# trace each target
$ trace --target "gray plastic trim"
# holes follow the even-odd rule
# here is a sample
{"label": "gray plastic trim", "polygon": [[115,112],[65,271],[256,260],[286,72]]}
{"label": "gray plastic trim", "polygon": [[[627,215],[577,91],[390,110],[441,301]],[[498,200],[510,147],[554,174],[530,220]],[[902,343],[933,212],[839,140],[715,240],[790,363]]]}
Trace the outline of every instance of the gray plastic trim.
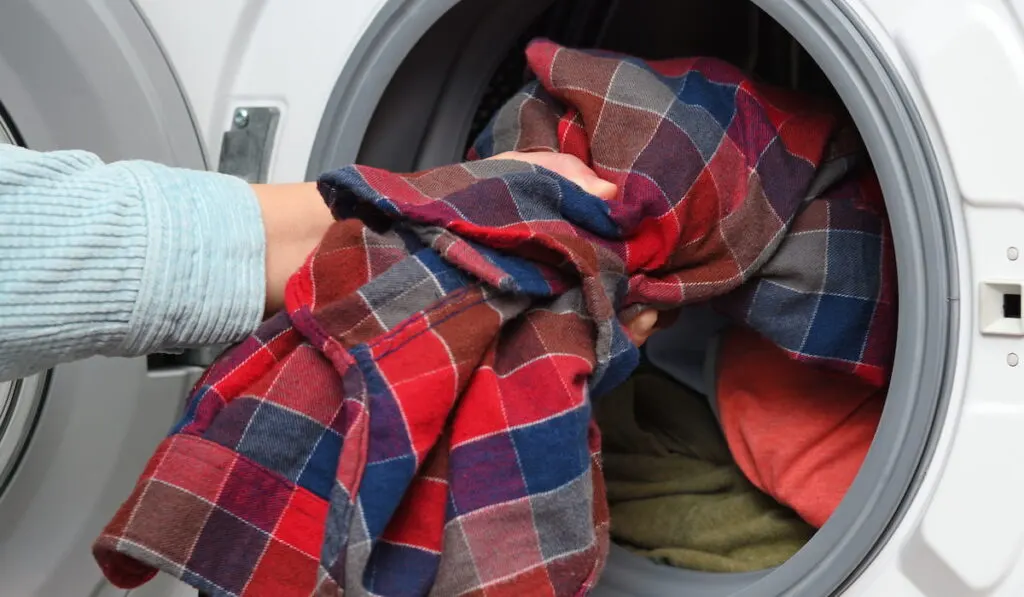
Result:
{"label": "gray plastic trim", "polygon": [[88,149],[106,160],[143,159],[197,169],[205,168],[201,141],[183,94],[155,39],[131,0],[95,0],[68,2],[45,0],[22,0],[4,3],[0,27],[0,90],[4,107],[25,144],[37,150]]}
{"label": "gray plastic trim", "polygon": [[[799,595],[816,596],[836,594],[863,569],[900,519],[906,501],[914,494],[933,448],[934,431],[945,415],[955,355],[957,283],[948,199],[936,153],[941,141],[930,136],[905,82],[894,65],[899,58],[885,54],[844,0],[752,0],[790,31],[822,68],[850,110],[870,150],[886,194],[897,253],[901,302],[896,364],[889,399],[872,449],[854,484],[833,517],[795,557],[777,569],[744,575],[712,574],[668,569],[615,547],[596,596],[694,597]],[[461,34],[458,54],[409,54],[417,40],[425,39],[440,16],[455,5],[454,0],[395,0],[388,2],[362,38],[338,82],[316,141],[308,172],[309,178],[364,157],[391,160],[387,167],[396,167],[394,149],[413,146],[417,151],[404,153],[405,167],[422,167],[459,157],[460,133],[490,73],[483,64],[476,69],[460,69],[465,56],[484,55],[498,59],[508,47],[494,42],[473,46],[466,40],[490,40],[489,33],[507,38],[520,22],[507,19],[498,30],[485,28],[485,14],[473,24],[473,36],[447,30],[447,36]],[[426,115],[432,132],[424,141],[425,127],[383,126],[371,117],[403,62],[418,65],[418,79],[444,79],[434,97],[413,83],[388,97],[411,96],[432,110]],[[510,0],[522,14],[537,14],[550,0]],[[433,116],[455,113],[464,115],[448,123]],[[496,2],[482,3],[497,12],[509,3]],[[387,117],[400,114],[380,107]],[[430,43],[416,50],[431,51]]]}

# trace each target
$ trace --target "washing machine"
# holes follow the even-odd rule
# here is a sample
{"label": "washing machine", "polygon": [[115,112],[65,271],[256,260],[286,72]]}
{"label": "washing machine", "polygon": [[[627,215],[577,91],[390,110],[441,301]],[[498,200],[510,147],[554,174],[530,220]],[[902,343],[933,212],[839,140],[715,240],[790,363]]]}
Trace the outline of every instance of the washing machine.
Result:
{"label": "washing machine", "polygon": [[[595,595],[650,597],[800,596],[915,597],[1012,596],[1024,595],[1024,469],[1017,461],[1024,425],[1021,296],[1024,279],[1024,77],[1024,0],[217,0],[7,0],[0,9],[0,138],[36,149],[86,148],[108,160],[142,158],[179,166],[214,169],[255,182],[294,182],[354,161],[404,172],[457,161],[491,114],[523,83],[522,46],[534,35],[570,45],[613,49],[652,58],[697,54],[719,56],[780,84],[834,95],[844,102],[860,130],[882,183],[894,230],[900,289],[899,333],[895,370],[881,425],[859,475],[834,515],[800,552],[779,568],[746,574],[710,574],[662,567],[615,547]],[[113,596],[126,594],[105,584],[90,555],[90,543],[131,487],[151,451],[176,418],[189,387],[214,349],[167,357],[79,362],[0,386],[0,595],[14,597]],[[159,577],[132,597],[195,594],[169,577]]]}

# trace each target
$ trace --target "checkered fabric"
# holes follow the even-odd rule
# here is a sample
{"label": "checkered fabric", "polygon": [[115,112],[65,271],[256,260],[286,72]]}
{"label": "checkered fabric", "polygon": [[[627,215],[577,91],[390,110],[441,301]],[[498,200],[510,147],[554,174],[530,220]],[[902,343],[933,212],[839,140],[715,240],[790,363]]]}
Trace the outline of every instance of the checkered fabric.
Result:
{"label": "checkered fabric", "polygon": [[852,128],[841,131],[831,150],[843,149],[826,164],[835,171],[822,173],[820,179],[830,179],[842,171],[850,174],[804,203],[779,247],[749,282],[714,301],[719,309],[774,342],[795,359],[837,371],[851,373],[875,388],[886,386],[890,375],[896,337],[897,278],[894,249],[882,193],[874,172],[862,164],[865,159]]}
{"label": "checkered fabric", "polygon": [[[742,286],[783,246],[787,229],[816,187],[838,189],[860,201],[843,176],[822,180],[822,162],[840,120],[829,106],[755,83],[731,66],[707,58],[658,62],[567,49],[540,40],[528,48],[528,60],[539,81],[512,99],[475,147],[473,158],[508,150],[562,150],[579,156],[620,186],[619,200],[607,204],[551,172],[516,161],[486,160],[405,175],[354,166],[321,177],[320,188],[338,220],[287,289],[287,308],[214,365],[197,385],[181,422],[155,452],[134,491],[98,539],[94,552],[106,576],[119,587],[137,587],[161,569],[214,596],[565,596],[587,594],[600,574],[609,544],[608,513],[600,466],[599,433],[591,419],[590,400],[625,380],[639,359],[622,325],[643,304],[666,308],[723,295]],[[757,289],[743,312],[753,322],[763,302]],[[877,276],[872,263],[837,275]],[[830,272],[826,286],[798,286],[816,294],[833,289]],[[782,267],[771,283],[788,289]],[[807,224],[810,231],[825,227],[818,217]]]}

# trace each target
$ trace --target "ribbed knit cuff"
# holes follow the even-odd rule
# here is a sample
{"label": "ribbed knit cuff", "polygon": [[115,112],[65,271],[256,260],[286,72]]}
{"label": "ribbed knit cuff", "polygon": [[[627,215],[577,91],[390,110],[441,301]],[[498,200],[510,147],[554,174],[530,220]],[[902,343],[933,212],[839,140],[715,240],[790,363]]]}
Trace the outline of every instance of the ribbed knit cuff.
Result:
{"label": "ribbed knit cuff", "polygon": [[258,326],[265,303],[265,235],[259,206],[249,184],[225,175],[176,169],[145,162],[102,163],[96,155],[81,151],[39,152],[0,145],[0,380],[26,375],[61,363],[97,355],[134,356],[156,351],[235,342]]}
{"label": "ribbed knit cuff", "polygon": [[265,235],[259,207],[252,189],[243,180],[220,174],[175,169],[144,162],[128,162],[116,165],[135,176],[143,194],[147,231],[146,257],[138,293],[121,354],[143,354],[152,351],[236,342],[256,328],[262,317],[265,300]]}

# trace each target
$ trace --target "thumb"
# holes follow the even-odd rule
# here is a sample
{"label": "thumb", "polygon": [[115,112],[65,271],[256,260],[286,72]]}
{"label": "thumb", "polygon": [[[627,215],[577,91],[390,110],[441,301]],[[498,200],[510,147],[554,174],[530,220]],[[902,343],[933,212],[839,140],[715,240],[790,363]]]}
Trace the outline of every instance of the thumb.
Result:
{"label": "thumb", "polygon": [[585,191],[606,201],[613,201],[617,195],[617,186],[610,182],[600,178],[594,174],[590,174],[581,176],[581,181],[576,181],[579,186]]}
{"label": "thumb", "polygon": [[602,179],[588,166],[574,155],[544,151],[536,152],[504,152],[488,159],[510,159],[528,163],[546,168],[565,178],[578,186],[588,193],[607,201],[613,201],[617,195],[617,188],[615,184]]}
{"label": "thumb", "polygon": [[634,345],[640,346],[644,344],[656,330],[655,330],[659,317],[659,312],[654,309],[646,309],[641,312],[626,325]]}

